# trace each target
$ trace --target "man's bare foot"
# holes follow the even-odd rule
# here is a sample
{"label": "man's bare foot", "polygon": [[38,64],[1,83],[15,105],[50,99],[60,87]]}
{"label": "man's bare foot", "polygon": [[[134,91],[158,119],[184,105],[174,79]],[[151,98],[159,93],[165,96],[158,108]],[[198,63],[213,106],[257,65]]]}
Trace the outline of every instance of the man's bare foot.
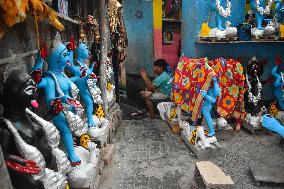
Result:
{"label": "man's bare foot", "polygon": [[145,116],[149,117],[150,119],[154,119],[155,118],[154,114],[153,116],[151,116],[149,111],[148,110],[145,114]]}

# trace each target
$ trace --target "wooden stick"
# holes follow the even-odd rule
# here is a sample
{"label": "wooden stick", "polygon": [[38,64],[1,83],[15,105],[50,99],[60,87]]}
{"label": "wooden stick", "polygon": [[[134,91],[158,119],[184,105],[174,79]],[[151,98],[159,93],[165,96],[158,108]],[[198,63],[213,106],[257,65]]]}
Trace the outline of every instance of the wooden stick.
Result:
{"label": "wooden stick", "polygon": [[108,38],[107,29],[107,22],[106,15],[107,17],[106,10],[107,12],[106,1],[104,0],[100,0],[99,3],[99,18],[100,16],[99,22],[100,28],[101,42],[100,46],[101,44],[100,66],[100,79],[101,77],[100,87],[102,92],[103,106],[105,112],[106,118],[108,114],[108,108],[107,91],[106,86],[107,88],[106,68],[107,60],[107,53],[108,55],[107,48],[107,36]]}
{"label": "wooden stick", "polygon": [[40,39],[39,34],[39,29],[37,20],[35,11],[33,11],[34,15],[35,26],[37,39],[37,47],[39,51],[40,49],[40,40],[39,37]]}

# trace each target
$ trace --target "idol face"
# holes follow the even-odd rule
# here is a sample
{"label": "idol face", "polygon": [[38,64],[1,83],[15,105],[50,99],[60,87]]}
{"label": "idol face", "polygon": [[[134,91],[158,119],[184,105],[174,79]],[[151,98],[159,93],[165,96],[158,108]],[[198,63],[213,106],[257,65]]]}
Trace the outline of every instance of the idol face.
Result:
{"label": "idol face", "polygon": [[90,57],[91,55],[88,48],[84,43],[80,43],[78,47],[77,52],[78,57],[85,59],[88,58],[92,58]]}
{"label": "idol face", "polygon": [[70,61],[69,53],[68,52],[67,48],[66,48],[62,50],[59,55],[58,59],[56,63],[57,63],[58,68],[63,70],[65,67]]}
{"label": "idol face", "polygon": [[11,73],[4,86],[4,90],[3,94],[4,100],[7,102],[3,103],[7,106],[4,108],[27,108],[31,106],[37,107],[38,106],[36,100],[37,96],[36,89],[37,89],[35,83],[32,79],[30,75],[26,72],[22,70],[18,70],[20,71],[15,71]]}
{"label": "idol face", "polygon": [[248,75],[252,75],[255,74],[259,76],[262,75],[263,71],[263,67],[261,66],[261,62],[257,61],[254,61],[252,62],[247,66],[248,70]]}
{"label": "idol face", "polygon": [[56,71],[63,72],[65,67],[70,63],[70,58],[68,50],[65,45],[61,43],[52,51],[48,58],[48,70],[51,71]]}

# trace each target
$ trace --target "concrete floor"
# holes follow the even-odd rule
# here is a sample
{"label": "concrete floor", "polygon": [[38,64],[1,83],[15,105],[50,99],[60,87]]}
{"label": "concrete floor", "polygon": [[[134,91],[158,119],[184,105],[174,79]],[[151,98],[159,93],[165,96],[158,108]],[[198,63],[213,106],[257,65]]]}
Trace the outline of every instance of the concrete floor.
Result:
{"label": "concrete floor", "polygon": [[[100,181],[99,189],[180,189],[199,188],[195,182],[194,176],[195,164],[198,160],[191,153],[181,140],[179,136],[172,133],[166,123],[161,120],[141,119],[143,120],[124,120],[117,133],[115,138],[116,150],[112,162],[103,171]],[[284,156],[284,151],[279,143],[280,137],[274,134],[267,134],[259,136],[252,136],[245,131],[238,133],[230,133],[221,137],[226,140],[220,142],[226,146],[218,151],[215,156],[208,159],[223,169],[224,172],[231,176],[235,183],[234,188],[252,189],[257,187],[253,185],[253,180],[248,166],[261,166],[262,163],[274,165],[272,166],[282,165]],[[283,188],[284,187],[263,185],[259,188]]]}

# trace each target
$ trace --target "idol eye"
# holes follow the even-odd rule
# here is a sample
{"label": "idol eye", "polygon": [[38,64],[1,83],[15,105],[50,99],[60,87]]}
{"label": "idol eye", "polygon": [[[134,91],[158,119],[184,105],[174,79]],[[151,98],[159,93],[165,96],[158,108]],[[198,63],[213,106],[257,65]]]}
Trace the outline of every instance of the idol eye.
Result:
{"label": "idol eye", "polygon": [[24,89],[24,93],[30,96],[33,95],[34,91],[36,91],[36,87],[32,86],[28,86],[28,87]]}
{"label": "idol eye", "polygon": [[29,82],[32,83],[33,87],[34,86],[36,85],[34,80],[33,79],[29,79]]}
{"label": "idol eye", "polygon": [[67,53],[63,53],[64,58],[65,58],[69,55]]}

